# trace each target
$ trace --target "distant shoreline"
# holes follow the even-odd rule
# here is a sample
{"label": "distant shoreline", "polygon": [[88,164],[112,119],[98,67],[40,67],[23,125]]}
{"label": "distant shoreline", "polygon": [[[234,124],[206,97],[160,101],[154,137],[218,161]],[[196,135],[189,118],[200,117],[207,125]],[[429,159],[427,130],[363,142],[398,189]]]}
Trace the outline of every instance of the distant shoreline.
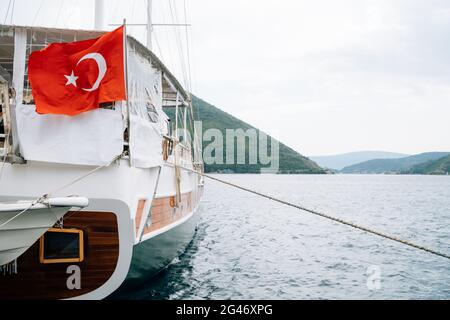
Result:
{"label": "distant shoreline", "polygon": [[450,176],[450,172],[446,173],[427,173],[429,174],[423,173],[344,173],[340,172],[330,173],[310,173],[306,172],[302,173],[288,173],[284,172],[270,173],[246,172],[233,172],[215,171],[210,172],[205,172],[205,174],[213,174],[236,175],[316,175],[320,176],[333,175],[341,175],[345,176],[356,175],[365,175],[370,176],[368,175],[389,176]]}

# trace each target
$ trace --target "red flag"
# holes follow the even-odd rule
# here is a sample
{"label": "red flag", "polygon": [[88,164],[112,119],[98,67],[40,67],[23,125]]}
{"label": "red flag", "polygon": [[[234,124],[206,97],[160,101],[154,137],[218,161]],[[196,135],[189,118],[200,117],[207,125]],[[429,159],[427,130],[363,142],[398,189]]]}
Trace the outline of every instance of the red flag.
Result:
{"label": "red flag", "polygon": [[124,26],[105,34],[98,38],[82,41],[67,43],[53,43],[42,50],[31,53],[28,65],[29,80],[31,84],[37,112],[41,114],[61,114],[72,115],[98,108],[100,103],[117,101],[126,99],[124,68]]}

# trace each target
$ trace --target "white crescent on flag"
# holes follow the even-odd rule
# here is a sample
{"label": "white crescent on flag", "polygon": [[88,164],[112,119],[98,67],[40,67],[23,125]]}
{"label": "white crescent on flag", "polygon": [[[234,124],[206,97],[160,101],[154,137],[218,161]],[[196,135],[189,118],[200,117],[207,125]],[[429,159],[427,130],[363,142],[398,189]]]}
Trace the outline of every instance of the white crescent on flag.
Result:
{"label": "white crescent on flag", "polygon": [[[94,83],[91,88],[81,88],[82,90],[90,92],[98,89],[99,86],[102,80],[106,73],[107,69],[106,61],[105,60],[103,56],[99,53],[89,53],[85,55],[77,62],[77,66],[83,61],[89,59],[90,59],[94,60],[97,64],[99,70],[97,79]],[[76,88],[76,81],[78,78],[78,76],[75,76],[73,70],[72,71],[71,75],[66,75],[64,76],[68,79],[67,80],[66,86],[71,84],[75,86]]]}

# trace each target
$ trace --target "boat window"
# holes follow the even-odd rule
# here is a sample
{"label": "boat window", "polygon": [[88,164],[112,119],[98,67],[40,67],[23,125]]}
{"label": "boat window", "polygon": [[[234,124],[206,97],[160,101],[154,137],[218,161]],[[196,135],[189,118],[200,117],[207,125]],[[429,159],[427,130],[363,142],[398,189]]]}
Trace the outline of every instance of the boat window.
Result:
{"label": "boat window", "polygon": [[9,86],[11,86],[12,82],[13,69],[14,47],[14,32],[10,29],[5,27],[5,29],[1,28],[0,31],[0,76],[8,82]]}
{"label": "boat window", "polygon": [[145,89],[147,96],[146,103],[147,113],[149,120],[154,123],[157,123],[159,119],[159,116],[157,111],[154,105],[151,101],[151,96],[147,88]]}
{"label": "boat window", "polygon": [[156,123],[158,122],[158,114],[155,107],[154,106],[151,102],[147,102],[147,114],[151,122]]}
{"label": "boat window", "polygon": [[83,236],[83,231],[74,229],[61,229],[51,228],[40,238],[40,262],[44,264],[53,263],[59,263],[80,262],[84,259]]}
{"label": "boat window", "polygon": [[130,105],[130,113],[138,116],[143,119],[152,123],[158,123],[159,119],[159,115],[154,104],[153,104],[151,95],[147,88],[142,88],[137,81],[131,81],[131,84],[129,90],[130,97],[129,101]]}
{"label": "boat window", "polygon": [[115,102],[104,102],[99,104],[99,108],[110,110],[115,110]]}

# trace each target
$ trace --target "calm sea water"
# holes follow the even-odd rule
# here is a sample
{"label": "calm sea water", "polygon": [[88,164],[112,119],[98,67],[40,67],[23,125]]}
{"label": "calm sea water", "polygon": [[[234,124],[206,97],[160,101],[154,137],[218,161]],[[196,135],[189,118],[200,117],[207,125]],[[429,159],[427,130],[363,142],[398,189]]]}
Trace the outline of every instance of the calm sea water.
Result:
{"label": "calm sea water", "polygon": [[[399,299],[450,299],[450,261],[329,221],[208,180],[204,197],[199,209],[200,221],[199,230],[185,253],[151,282],[129,297],[140,299]],[[450,254],[450,176],[344,175],[215,175],[220,178],[265,192],[293,202],[389,233]]]}

